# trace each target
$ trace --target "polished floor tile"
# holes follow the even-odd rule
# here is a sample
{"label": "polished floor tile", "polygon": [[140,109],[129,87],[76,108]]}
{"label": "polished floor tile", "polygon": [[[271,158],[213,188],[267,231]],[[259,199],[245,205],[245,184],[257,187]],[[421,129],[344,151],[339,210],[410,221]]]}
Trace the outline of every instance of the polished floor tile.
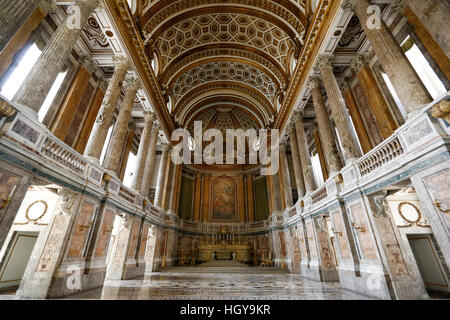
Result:
{"label": "polished floor tile", "polygon": [[150,278],[132,280],[108,281],[103,289],[92,290],[65,298],[70,299],[143,300],[204,300],[208,299],[217,300],[264,300],[268,299],[275,300],[360,300],[369,298],[341,288],[339,284],[329,283],[321,283],[305,279],[298,275],[293,275],[281,270],[272,270],[257,268],[231,268],[227,271],[215,269],[216,272],[210,272],[212,268],[185,268],[171,268],[162,272],[154,272]]}

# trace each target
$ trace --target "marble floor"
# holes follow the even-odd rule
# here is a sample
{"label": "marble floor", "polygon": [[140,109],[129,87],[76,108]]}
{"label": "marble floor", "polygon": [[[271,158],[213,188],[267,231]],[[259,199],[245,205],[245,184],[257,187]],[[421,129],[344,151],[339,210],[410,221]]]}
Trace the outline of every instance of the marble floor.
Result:
{"label": "marble floor", "polygon": [[326,283],[321,283],[305,279],[297,275],[293,275],[284,270],[272,268],[258,268],[244,266],[204,265],[200,267],[175,267],[167,269],[162,272],[155,272],[149,277],[131,280],[109,281],[103,289],[97,289],[64,298],[66,299],[149,300],[277,300],[358,300],[370,298],[342,289],[338,284]]}

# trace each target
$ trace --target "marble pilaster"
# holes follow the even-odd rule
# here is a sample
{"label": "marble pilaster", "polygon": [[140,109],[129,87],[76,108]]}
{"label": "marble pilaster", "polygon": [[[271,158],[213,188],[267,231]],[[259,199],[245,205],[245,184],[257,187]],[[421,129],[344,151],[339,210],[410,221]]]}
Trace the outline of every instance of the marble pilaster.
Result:
{"label": "marble pilaster", "polygon": [[152,131],[152,127],[154,119],[154,114],[149,112],[145,112],[144,115],[145,122],[143,131],[141,136],[140,141],[137,157],[136,171],[133,177],[132,184],[132,189],[140,191],[142,183],[148,151],[149,144],[150,140],[150,136]]}
{"label": "marble pilaster", "polygon": [[121,56],[114,57],[115,63],[115,68],[114,73],[110,81],[94,125],[86,147],[84,155],[90,158],[98,160],[100,157],[108,132],[109,128],[112,124],[114,112],[116,108],[118,99],[120,95],[122,84],[125,78],[129,64],[127,59]]}
{"label": "marble pilaster", "polygon": [[303,118],[303,112],[298,112],[294,121],[296,129],[297,138],[300,158],[304,180],[305,185],[306,193],[309,193],[315,190],[317,186],[315,181],[313,172],[311,159],[308,144],[304,127]]}
{"label": "marble pilaster", "polygon": [[169,144],[162,144],[162,152],[160,164],[158,174],[156,189],[155,196],[154,205],[158,207],[162,204],[162,198],[164,191],[164,181],[167,165],[168,156],[169,148]]}
{"label": "marble pilaster", "polygon": [[122,148],[125,142],[127,135],[127,131],[131,117],[131,113],[137,92],[141,85],[140,80],[133,77],[129,79],[126,85],[126,92],[122,107],[119,113],[111,138],[110,146],[107,154],[105,160],[105,169],[111,171],[115,173],[119,170],[121,154]]}
{"label": "marble pilaster", "polygon": [[350,0],[351,5],[361,24],[368,39],[384,70],[388,76],[406,111],[410,113],[431,102],[432,99],[401,47],[384,21],[381,19],[379,27],[373,27],[369,21],[370,17],[368,8],[372,4],[367,0]]}
{"label": "marble pilaster", "polygon": [[310,87],[313,100],[313,103],[317,121],[321,143],[330,174],[332,175],[337,172],[339,172],[342,167],[342,164],[338,152],[339,152],[334,137],[331,126],[327,109],[324,102],[322,94],[319,87],[320,85],[320,77],[312,77],[309,79],[308,86]]}
{"label": "marble pilaster", "polygon": [[302,168],[300,160],[298,144],[294,124],[289,127],[290,142],[293,162],[295,181],[296,179],[296,184],[298,195],[298,199],[302,199],[305,194],[305,189],[303,177]]}
{"label": "marble pilaster", "polygon": [[83,27],[87,22],[90,15],[99,4],[99,0],[78,0],[75,5],[78,9],[73,12],[78,16],[74,18],[72,15],[68,15],[65,20],[58,28],[52,37],[16,94],[13,100],[17,103],[27,107],[37,113],[40,109],[46,97],[59,73],[63,68],[81,33]]}
{"label": "marble pilaster", "polygon": [[358,144],[351,130],[351,125],[349,116],[342,93],[334,74],[332,65],[333,55],[325,54],[319,57],[317,68],[320,72],[322,76],[322,80],[324,84],[330,104],[331,109],[341,142],[344,154],[344,158],[346,162],[360,157],[360,153],[358,148]]}

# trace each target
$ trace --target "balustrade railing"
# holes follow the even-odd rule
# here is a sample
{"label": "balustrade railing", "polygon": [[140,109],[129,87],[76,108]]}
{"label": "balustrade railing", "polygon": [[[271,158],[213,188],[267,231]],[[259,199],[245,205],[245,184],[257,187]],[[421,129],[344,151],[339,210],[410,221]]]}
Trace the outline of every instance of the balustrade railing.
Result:
{"label": "balustrade railing", "polygon": [[44,155],[58,163],[58,164],[75,172],[80,175],[84,175],[87,166],[87,162],[82,158],[82,156],[77,154],[73,151],[56,140],[49,136],[47,136],[42,146],[41,150]]}
{"label": "balustrade railing", "polygon": [[394,138],[386,141],[381,144],[375,148],[371,151],[359,161],[358,166],[361,176],[363,177],[379,169],[384,165],[392,161],[405,153],[397,136]]}

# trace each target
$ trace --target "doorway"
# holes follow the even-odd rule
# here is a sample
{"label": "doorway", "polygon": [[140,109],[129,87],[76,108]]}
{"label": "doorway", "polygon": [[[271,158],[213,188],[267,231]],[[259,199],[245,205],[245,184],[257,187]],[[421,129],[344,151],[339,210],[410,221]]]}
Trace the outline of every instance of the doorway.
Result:
{"label": "doorway", "polygon": [[9,242],[4,257],[2,265],[1,263],[0,276],[0,292],[5,293],[14,293],[19,286],[26,267],[39,234],[39,232],[24,232],[20,231],[14,233]]}
{"label": "doorway", "polygon": [[444,272],[441,264],[438,258],[438,255],[434,246],[430,235],[421,234],[419,235],[408,235],[408,240],[410,245],[419,270],[426,288],[426,289],[432,293],[444,293],[447,297],[450,292],[449,289],[448,280]]}

